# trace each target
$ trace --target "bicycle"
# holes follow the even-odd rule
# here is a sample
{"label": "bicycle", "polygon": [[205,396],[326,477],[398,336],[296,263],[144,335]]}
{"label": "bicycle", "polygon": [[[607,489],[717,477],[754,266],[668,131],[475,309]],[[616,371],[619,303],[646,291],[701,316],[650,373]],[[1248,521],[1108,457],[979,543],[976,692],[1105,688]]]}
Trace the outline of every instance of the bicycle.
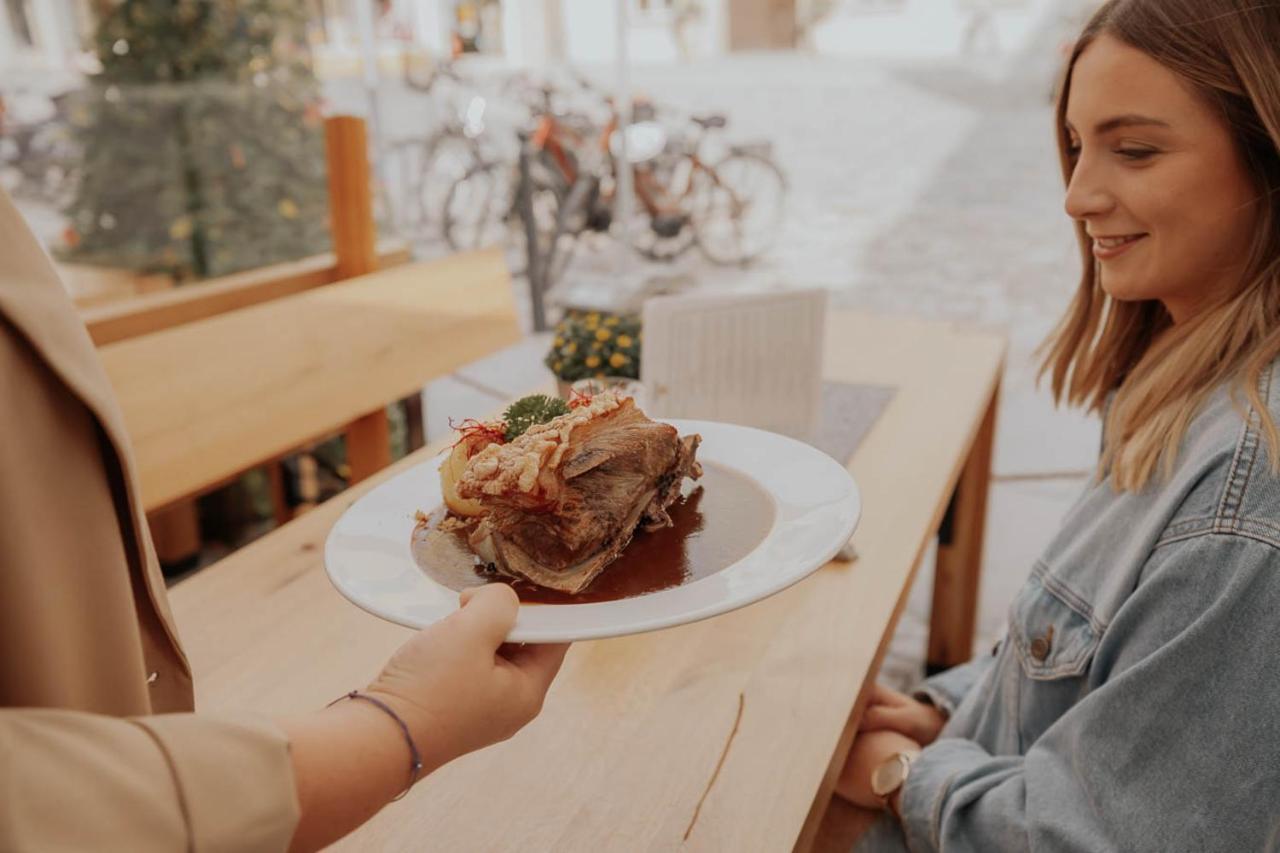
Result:
{"label": "bicycle", "polygon": [[[401,140],[391,146],[393,157],[412,171],[408,191],[413,216],[407,224],[412,227],[429,227],[432,215],[441,209],[442,201],[450,186],[471,167],[485,159],[481,140],[486,130],[485,117],[487,102],[480,95],[474,94],[460,104],[446,94],[439,127],[424,137]],[[435,99],[440,99],[443,81],[462,87],[472,86],[457,70],[451,62],[441,61],[435,64],[424,78],[417,74],[412,66],[406,63],[401,77],[408,88]]]}
{"label": "bicycle", "polygon": [[[663,129],[650,118],[630,124],[626,130],[628,159],[643,226],[628,228],[626,236],[632,247],[650,259],[669,261],[696,245],[710,261],[724,265],[744,265],[759,257],[777,241],[786,190],[786,179],[773,159],[769,143],[730,146],[726,155],[714,163],[707,163],[700,154],[711,132],[727,127],[727,119],[721,114],[692,115],[688,122],[698,129],[691,141],[670,140]],[[556,229],[577,232],[587,222],[607,220],[615,201],[617,161],[621,153],[614,137],[602,171],[579,179],[563,207]],[[617,119],[607,129],[612,136]]]}
{"label": "bicycle", "polygon": [[0,96],[0,179],[14,197],[33,199],[61,209],[70,201],[78,180],[80,157],[70,124],[66,117],[66,103],[71,93],[62,93],[46,100],[40,118],[19,120],[14,116],[13,97]]}
{"label": "bicycle", "polygon": [[[521,185],[528,185],[536,235],[554,236],[558,212],[576,177],[579,152],[575,150],[594,130],[590,121],[582,115],[554,107],[563,94],[547,82],[536,88],[540,103],[529,106],[536,119],[532,131],[517,132],[521,147],[529,149],[528,174],[522,177],[517,164],[492,159],[476,164],[452,185],[445,199],[441,217],[443,234],[448,245],[458,251],[505,243],[520,259],[526,257],[527,239],[518,204]],[[555,262],[548,264],[548,281],[556,281],[567,265],[573,246],[563,245],[554,253],[544,244],[538,251]],[[532,88],[528,81],[517,77],[516,82],[527,90]],[[591,92],[588,84],[577,77],[578,87]],[[599,139],[602,147],[607,143],[607,134]],[[572,242],[572,237],[561,237],[561,242]],[[512,267],[522,274],[518,261]]]}

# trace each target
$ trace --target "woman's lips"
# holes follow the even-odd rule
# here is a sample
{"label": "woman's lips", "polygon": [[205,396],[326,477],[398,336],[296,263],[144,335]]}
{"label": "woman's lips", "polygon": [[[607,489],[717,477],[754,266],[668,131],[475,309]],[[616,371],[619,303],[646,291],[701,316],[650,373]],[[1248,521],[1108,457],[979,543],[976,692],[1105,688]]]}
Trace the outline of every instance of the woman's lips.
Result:
{"label": "woman's lips", "polygon": [[1108,237],[1094,237],[1092,249],[1095,257],[1101,260],[1108,260],[1113,259],[1128,251],[1147,235],[1143,233]]}

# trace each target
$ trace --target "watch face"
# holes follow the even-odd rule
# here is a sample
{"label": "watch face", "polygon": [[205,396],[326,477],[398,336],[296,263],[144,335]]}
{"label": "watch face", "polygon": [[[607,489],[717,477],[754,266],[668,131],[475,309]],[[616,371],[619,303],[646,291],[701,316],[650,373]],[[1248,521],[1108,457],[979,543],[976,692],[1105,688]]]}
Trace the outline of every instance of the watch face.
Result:
{"label": "watch face", "polygon": [[879,765],[872,773],[871,784],[872,793],[877,796],[884,797],[896,790],[903,783],[905,774],[904,768],[905,762],[901,754],[897,754]]}

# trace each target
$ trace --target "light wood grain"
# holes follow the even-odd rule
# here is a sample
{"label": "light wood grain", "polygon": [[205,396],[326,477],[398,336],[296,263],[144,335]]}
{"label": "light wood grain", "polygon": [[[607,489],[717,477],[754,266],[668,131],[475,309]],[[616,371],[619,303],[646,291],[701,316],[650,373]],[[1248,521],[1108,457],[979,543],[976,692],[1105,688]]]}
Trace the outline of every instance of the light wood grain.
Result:
{"label": "light wood grain", "polygon": [[144,504],[150,510],[218,485],[229,476],[287,453],[314,438],[343,430],[348,423],[419,389],[428,381],[521,339],[509,277],[499,251],[456,255],[439,261],[406,265],[103,347],[99,350],[119,400],[137,456]]}
{"label": "light wood grain", "polygon": [[[82,309],[81,313],[94,343],[99,346],[169,328],[301,292],[338,280],[336,256],[331,252],[195,283],[155,293],[135,295]],[[385,268],[407,263],[410,258],[407,248],[399,241],[389,240],[378,244],[378,267]]]}
{"label": "light wood grain", "polygon": [[[587,851],[688,850],[783,851],[810,844],[818,833],[840,757],[849,744],[861,696],[878,666],[927,541],[934,534],[986,411],[1003,358],[1003,339],[942,324],[837,313],[829,318],[824,372],[830,380],[897,386],[897,394],[862,444],[850,466],[863,491],[864,515],[855,541],[860,557],[853,565],[832,563],[801,584],[748,608],[703,622],[641,636],[580,644],[572,649],[541,717],[513,740],[469,756],[437,772],[336,848],[343,850]],[[364,491],[434,452],[428,447],[173,589],[173,607],[197,676],[198,698],[204,708],[252,708],[277,714],[312,708],[370,679],[407,632],[361,612],[332,590],[322,570],[322,544],[336,517]]]}

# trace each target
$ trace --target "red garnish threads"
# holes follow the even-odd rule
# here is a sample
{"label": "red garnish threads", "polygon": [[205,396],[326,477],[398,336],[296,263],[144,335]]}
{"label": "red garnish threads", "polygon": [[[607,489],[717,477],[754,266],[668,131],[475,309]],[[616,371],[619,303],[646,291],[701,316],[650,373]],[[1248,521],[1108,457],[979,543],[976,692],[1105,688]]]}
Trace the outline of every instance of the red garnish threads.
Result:
{"label": "red garnish threads", "polygon": [[593,395],[587,394],[580,392],[575,389],[570,389],[571,396],[568,402],[569,410],[575,410],[590,405],[593,399]]}
{"label": "red garnish threads", "polygon": [[485,438],[491,443],[505,444],[505,425],[495,425],[469,418],[456,425],[450,417],[449,422],[450,427],[461,434],[451,447],[455,447],[462,442],[475,437]]}

